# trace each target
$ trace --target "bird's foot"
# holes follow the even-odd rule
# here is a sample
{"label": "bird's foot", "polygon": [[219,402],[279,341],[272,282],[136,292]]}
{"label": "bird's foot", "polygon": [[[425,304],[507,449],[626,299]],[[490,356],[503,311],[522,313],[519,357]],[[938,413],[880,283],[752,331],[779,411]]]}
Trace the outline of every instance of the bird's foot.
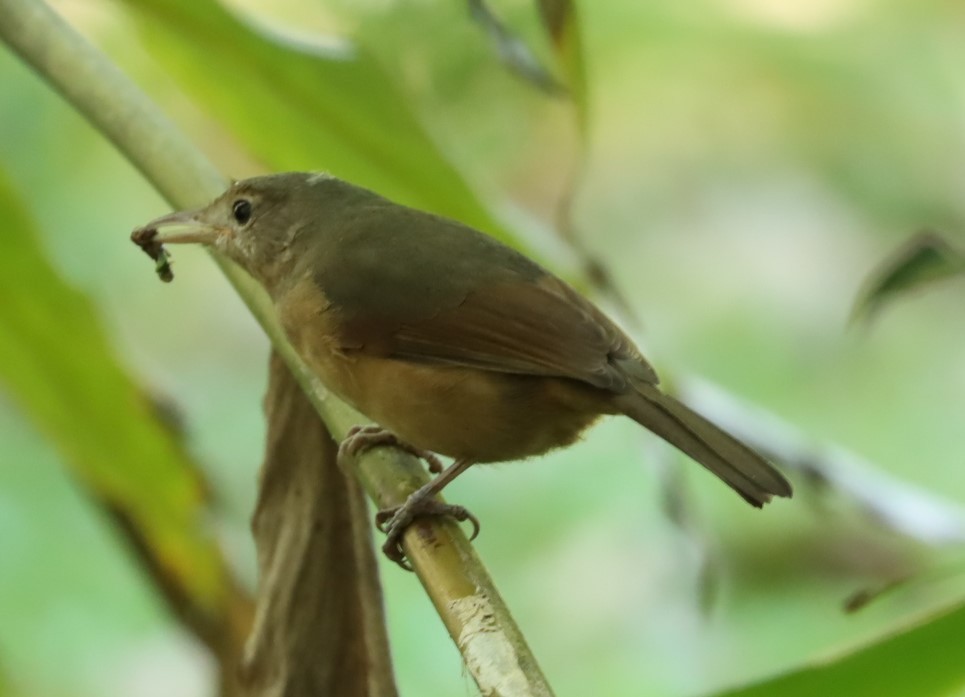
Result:
{"label": "bird's foot", "polygon": [[444,503],[433,498],[447,483],[470,465],[471,461],[456,461],[447,470],[436,455],[399,440],[393,433],[377,425],[353,426],[339,446],[338,453],[339,460],[348,457],[353,458],[365,450],[380,446],[393,446],[424,460],[427,464],[429,471],[437,475],[435,479],[411,494],[402,505],[378,511],[375,517],[376,526],[388,536],[382,548],[386,556],[406,570],[412,570],[401,545],[403,533],[416,518],[428,516],[450,516],[458,522],[470,521],[473,527],[470,540],[475,539],[481,527],[478,519],[463,506]]}
{"label": "bird's foot", "polygon": [[448,516],[459,522],[470,521],[473,527],[470,541],[476,538],[480,530],[479,520],[463,506],[444,503],[432,497],[432,492],[423,488],[411,494],[403,505],[381,510],[376,513],[375,520],[377,527],[388,536],[381,548],[385,555],[404,569],[411,571],[412,567],[407,561],[401,544],[403,533],[416,518],[426,516]]}
{"label": "bird's foot", "polygon": [[441,460],[432,452],[415,447],[398,439],[396,435],[378,425],[359,425],[351,428],[339,446],[338,453],[339,460],[345,457],[354,457],[360,453],[371,448],[381,446],[393,446],[426,462],[428,468],[431,473],[437,474],[443,471],[444,466]]}

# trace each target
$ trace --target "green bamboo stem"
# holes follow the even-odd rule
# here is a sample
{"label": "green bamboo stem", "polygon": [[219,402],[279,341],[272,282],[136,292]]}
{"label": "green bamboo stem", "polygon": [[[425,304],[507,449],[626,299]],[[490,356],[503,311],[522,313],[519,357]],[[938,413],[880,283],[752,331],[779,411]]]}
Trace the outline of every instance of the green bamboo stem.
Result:
{"label": "green bamboo stem", "polygon": [[[116,66],[68,25],[45,4],[36,0],[0,0],[0,37],[125,155],[175,208],[192,208],[207,202],[226,189],[227,179]],[[483,695],[495,697],[533,697],[553,694],[504,602],[462,531],[451,521],[426,521],[412,526],[406,533],[403,544],[409,560],[457,646]],[[336,439],[342,439],[351,426],[368,421],[332,395],[302,362],[284,336],[270,302],[260,287],[236,266],[216,256],[217,263],[253,313]],[[423,466],[411,456],[381,448],[360,457],[355,472],[370,498],[379,506],[398,505],[428,478]]]}

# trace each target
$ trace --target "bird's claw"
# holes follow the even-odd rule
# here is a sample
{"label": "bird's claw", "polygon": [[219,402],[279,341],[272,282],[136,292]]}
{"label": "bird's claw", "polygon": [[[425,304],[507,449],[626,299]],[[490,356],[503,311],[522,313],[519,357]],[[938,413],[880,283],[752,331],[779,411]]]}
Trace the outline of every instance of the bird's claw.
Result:
{"label": "bird's claw", "polygon": [[369,425],[356,425],[350,429],[340,444],[338,451],[338,458],[354,457],[368,449],[380,446],[393,446],[426,462],[429,471],[434,474],[440,473],[444,468],[442,461],[432,452],[418,448],[398,439],[396,435],[378,425],[371,424]]}
{"label": "bird's claw", "polygon": [[448,516],[459,522],[469,521],[474,528],[468,540],[475,540],[480,530],[480,521],[464,506],[444,503],[432,498],[414,500],[410,498],[406,503],[400,506],[379,510],[375,516],[375,525],[388,536],[381,548],[385,556],[410,572],[412,568],[407,560],[402,545],[402,537],[406,529],[416,518],[426,516]]}

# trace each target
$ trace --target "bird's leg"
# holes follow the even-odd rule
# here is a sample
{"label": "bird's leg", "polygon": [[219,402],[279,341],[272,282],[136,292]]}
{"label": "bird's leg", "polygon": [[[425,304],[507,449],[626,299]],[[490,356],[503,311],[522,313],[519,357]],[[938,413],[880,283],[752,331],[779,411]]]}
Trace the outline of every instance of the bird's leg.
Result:
{"label": "bird's leg", "polygon": [[436,455],[401,441],[392,433],[378,426],[369,425],[353,427],[339,446],[338,458],[353,457],[370,448],[380,446],[393,446],[426,461],[429,470],[437,476],[410,495],[402,505],[377,511],[375,518],[376,526],[388,536],[382,548],[385,555],[406,570],[412,570],[405,558],[401,543],[403,533],[415,518],[422,516],[450,516],[459,522],[470,521],[474,527],[470,539],[475,539],[480,529],[479,520],[464,507],[441,502],[434,498],[447,484],[474,463],[467,460],[456,460],[446,469]]}

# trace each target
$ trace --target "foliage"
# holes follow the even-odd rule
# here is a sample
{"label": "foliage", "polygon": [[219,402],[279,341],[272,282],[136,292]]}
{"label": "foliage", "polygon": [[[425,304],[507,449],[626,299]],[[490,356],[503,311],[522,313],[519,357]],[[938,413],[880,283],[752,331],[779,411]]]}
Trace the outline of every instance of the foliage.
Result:
{"label": "foliage", "polygon": [[75,477],[107,508],[125,511],[146,535],[145,543],[154,549],[164,574],[174,583],[186,586],[205,611],[213,611],[223,602],[224,580],[219,557],[203,527],[204,484],[183,447],[176,429],[162,418],[164,407],[139,388],[118,363],[90,301],[63,281],[45,259],[29,216],[7,182],[0,181],[0,215],[5,221],[4,255],[0,255],[0,290],[4,298],[0,327],[0,369],[4,384],[23,409],[62,452]]}
{"label": "foliage", "polygon": [[854,319],[871,319],[881,306],[898,296],[946,279],[965,274],[965,254],[942,236],[932,232],[923,232],[913,237],[883,261],[868,282],[866,289],[858,299],[853,314]]}
{"label": "foliage", "polygon": [[[259,13],[205,0],[128,0],[121,20],[113,8],[72,16],[153,89],[157,98],[235,175],[292,168],[327,169],[405,202],[466,220],[559,266],[573,266],[549,225],[581,147],[588,146],[588,167],[574,213],[582,243],[600,254],[652,328],[658,349],[773,407],[824,438],[846,439],[904,476],[962,501],[953,454],[963,400],[950,380],[915,373],[914,366],[936,364],[960,375],[960,342],[944,308],[922,309],[856,347],[836,344],[840,316],[863,269],[908,230],[929,224],[950,231],[962,229],[956,172],[960,164],[962,30],[943,9],[906,2],[842,3],[781,13],[755,2],[637,3],[486,3],[576,102],[548,97],[507,72],[463,3],[332,3],[313,31],[349,35],[327,48],[297,40]],[[19,508],[45,512],[43,495],[24,496],[14,473],[28,476],[44,442],[55,445],[89,512],[122,508],[137,517],[165,570],[219,617],[232,579],[250,574],[245,524],[260,445],[257,409],[263,344],[204,267],[180,252],[177,287],[161,294],[147,264],[127,245],[125,230],[161,211],[132,175],[5,56],[0,165],[17,184],[2,186],[4,255],[0,255],[0,376],[11,403],[0,410],[31,422],[40,435],[0,432],[17,446],[0,457],[0,535],[16,580],[31,566],[62,579],[62,596],[39,586],[30,601],[52,614],[0,628],[0,663],[35,694],[138,694],[76,662],[57,679],[38,677],[54,647],[103,666],[126,663],[125,645],[146,646],[170,630],[170,619],[156,616],[133,629],[117,619],[129,606],[93,603],[76,633],[57,631],[73,576],[58,547],[47,557]],[[932,647],[952,644],[962,622],[957,604],[944,615],[921,615],[941,601],[960,599],[959,589],[908,591],[846,620],[835,609],[846,591],[917,571],[937,552],[879,527],[854,511],[843,458],[830,458],[829,491],[805,486],[793,508],[757,517],[715,501],[694,526],[724,560],[723,614],[704,626],[695,620],[689,568],[679,552],[681,535],[647,513],[649,478],[631,463],[636,435],[609,424],[576,449],[542,463],[475,475],[471,489],[452,490],[487,521],[479,547],[519,605],[521,624],[560,695],[710,692],[793,667],[793,672],[734,694],[796,695],[831,689],[850,694],[946,694],[961,687],[961,671]],[[425,629],[425,600],[390,569],[386,581],[403,694],[440,695],[460,690],[458,664],[437,627]],[[955,248],[929,238],[873,283],[866,309],[899,287],[960,268]],[[188,413],[187,434],[164,425],[148,383],[160,383]],[[90,558],[108,587],[144,572],[109,565],[103,551]],[[906,501],[851,477],[849,485],[896,507]],[[926,521],[938,508],[919,498],[913,512]],[[0,581],[0,613],[18,597]],[[116,536],[103,525],[97,534],[122,555]],[[826,659],[828,646],[850,647]]]}

